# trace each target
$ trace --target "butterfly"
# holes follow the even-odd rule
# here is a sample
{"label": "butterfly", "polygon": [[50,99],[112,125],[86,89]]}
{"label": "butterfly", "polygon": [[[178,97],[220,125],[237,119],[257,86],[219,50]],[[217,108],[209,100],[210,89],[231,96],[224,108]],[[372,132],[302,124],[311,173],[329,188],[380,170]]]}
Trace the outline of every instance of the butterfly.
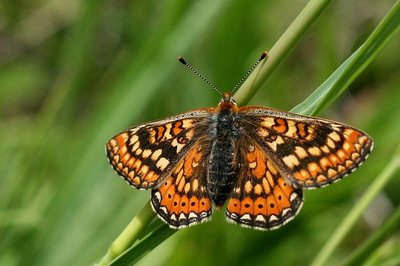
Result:
{"label": "butterfly", "polygon": [[[373,148],[373,141],[365,132],[332,120],[304,116],[265,107],[253,106],[238,107],[231,93],[222,93],[222,98],[216,108],[201,108],[157,121],[129,128],[110,139],[106,145],[107,156],[114,170],[132,186],[139,189],[151,189],[151,205],[159,217],[172,228],[180,229],[207,221],[211,218],[214,205],[218,210],[226,204],[226,217],[228,221],[246,227],[262,230],[270,230],[278,228],[293,219],[299,212],[303,204],[303,190],[323,187],[338,181],[352,172],[363,163]],[[252,69],[263,59],[261,57]]]}

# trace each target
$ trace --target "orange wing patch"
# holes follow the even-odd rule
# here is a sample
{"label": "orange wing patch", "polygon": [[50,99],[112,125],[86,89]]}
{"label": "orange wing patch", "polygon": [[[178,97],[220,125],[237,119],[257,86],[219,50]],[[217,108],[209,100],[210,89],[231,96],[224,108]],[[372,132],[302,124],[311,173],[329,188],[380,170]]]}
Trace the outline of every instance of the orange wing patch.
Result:
{"label": "orange wing patch", "polygon": [[168,224],[172,228],[179,229],[203,222],[207,221],[212,212],[212,203],[206,188],[206,172],[202,167],[204,158],[201,149],[199,145],[195,145],[177,165],[173,170],[170,176],[163,181],[157,189],[153,189],[151,201],[153,208],[160,218]]}
{"label": "orange wing patch", "polygon": [[267,158],[267,154],[255,144],[248,144],[250,140],[246,140],[247,149],[243,156],[244,163],[228,203],[226,214],[228,221],[247,227],[263,230],[270,230],[275,229],[288,222],[298,213],[302,205],[302,190],[295,187],[285,180],[271,161]]}

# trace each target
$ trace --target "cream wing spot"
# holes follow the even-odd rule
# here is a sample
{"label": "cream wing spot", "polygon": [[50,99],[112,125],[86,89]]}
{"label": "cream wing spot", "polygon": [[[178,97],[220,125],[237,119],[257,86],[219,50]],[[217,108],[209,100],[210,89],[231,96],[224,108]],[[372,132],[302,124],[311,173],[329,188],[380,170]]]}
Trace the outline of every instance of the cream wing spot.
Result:
{"label": "cream wing spot", "polygon": [[317,178],[316,177],[318,183],[322,184],[327,182],[329,180],[323,175],[318,175]]}
{"label": "cream wing spot", "polygon": [[297,130],[296,123],[292,120],[288,120],[288,131],[284,134],[289,137],[293,137],[296,136]]}
{"label": "cream wing spot", "polygon": [[189,215],[189,219],[198,218],[198,215],[196,213],[192,212],[190,212]]}
{"label": "cream wing spot", "polygon": [[178,154],[181,150],[185,145],[186,144],[183,144],[179,143],[177,139],[174,139],[171,144],[174,148],[175,146],[177,150],[176,151]]}
{"label": "cream wing spot", "polygon": [[360,152],[362,148],[362,145],[357,143],[357,144],[354,145],[354,146],[358,152]]}
{"label": "cream wing spot", "polygon": [[272,150],[276,152],[277,150],[277,142],[273,141],[274,142],[267,142],[267,143],[270,147]]}
{"label": "cream wing spot", "polygon": [[282,210],[282,215],[283,217],[287,215],[287,213],[292,209],[288,208],[286,208]]}
{"label": "cream wing spot", "polygon": [[249,145],[248,147],[248,151],[251,152],[253,152],[255,149],[254,145]]}
{"label": "cream wing spot", "polygon": [[272,161],[271,163],[269,159],[267,162],[267,166],[269,170],[270,170],[272,174],[276,175],[278,174],[278,170],[276,168],[272,163]]}
{"label": "cream wing spot", "polygon": [[257,134],[261,137],[265,137],[264,138],[269,136],[269,134],[268,130],[264,129],[265,128],[261,128],[259,129]]}
{"label": "cream wing spot", "polygon": [[257,215],[255,219],[255,220],[259,222],[266,223],[266,220],[264,216],[262,215]]}
{"label": "cream wing spot", "polygon": [[319,148],[315,146],[314,147],[310,147],[308,150],[309,153],[314,156],[320,156],[322,153],[320,149],[321,148]]}
{"label": "cream wing spot", "polygon": [[262,124],[261,122],[262,126],[269,128],[270,128],[276,124],[274,118],[268,117],[266,118],[264,118]]}
{"label": "cream wing spot", "polygon": [[163,137],[161,141],[164,141],[172,138],[171,131],[172,124],[170,123],[169,123],[165,125],[165,131]]}
{"label": "cream wing spot", "polygon": [[303,147],[297,146],[295,148],[295,152],[297,156],[301,159],[302,159],[308,156],[306,151]]}
{"label": "cream wing spot", "polygon": [[136,135],[132,135],[132,137],[130,139],[130,143],[133,144],[137,142],[138,140],[138,136]]}
{"label": "cream wing spot", "polygon": [[271,192],[271,188],[267,179],[265,178],[263,178],[262,182],[262,186],[266,194],[270,194]]}
{"label": "cream wing spot", "polygon": [[339,173],[345,172],[346,171],[346,167],[342,166],[344,165],[339,165],[337,169]]}
{"label": "cream wing spot", "polygon": [[329,154],[330,152],[330,148],[329,150],[328,146],[325,145],[321,147],[321,149],[324,153]]}
{"label": "cream wing spot", "polygon": [[337,172],[335,170],[331,169],[329,169],[328,172],[328,176],[331,178],[335,177],[337,174]]}
{"label": "cream wing spot", "polygon": [[285,143],[284,139],[280,136],[277,137],[275,142],[278,144],[282,144]]}
{"label": "cream wing spot", "polygon": [[149,149],[144,149],[146,150],[143,150],[142,156],[145,160],[146,159],[151,155],[152,151]]}
{"label": "cream wing spot", "polygon": [[193,179],[192,185],[193,191],[196,192],[199,188],[199,184],[197,179],[195,179],[194,181]]}
{"label": "cream wing spot", "polygon": [[284,157],[283,156],[283,160],[286,165],[290,168],[293,169],[294,167],[299,165],[300,163],[298,159],[295,155],[289,155]]}
{"label": "cream wing spot", "polygon": [[334,149],[336,146],[334,142],[331,138],[328,137],[326,141],[327,145],[332,149]]}
{"label": "cream wing spot", "polygon": [[143,151],[142,149],[138,148],[135,153],[136,155],[140,155]]}
{"label": "cream wing spot", "polygon": [[158,159],[162,153],[162,149],[157,149],[156,152],[155,150],[151,156],[151,159],[154,161],[158,160]]}
{"label": "cream wing spot", "polygon": [[272,222],[279,220],[277,219],[279,218],[275,215],[271,215],[269,221]]}
{"label": "cream wing spot", "polygon": [[261,185],[260,184],[256,184],[254,187],[254,192],[256,195],[260,195],[262,193],[263,189]]}
{"label": "cream wing spot", "polygon": [[339,142],[341,138],[340,138],[339,134],[335,131],[333,131],[333,132],[329,134],[329,139],[330,137],[333,141],[338,142]]}
{"label": "cream wing spot", "polygon": [[252,191],[253,187],[253,186],[250,181],[247,181],[245,184],[245,191],[246,193],[250,193]]}
{"label": "cream wing spot", "polygon": [[168,165],[170,163],[169,160],[163,157],[162,157],[157,161],[156,165],[162,172]]}
{"label": "cream wing spot", "polygon": [[253,169],[256,168],[257,164],[256,162],[252,162],[250,163],[249,164],[249,168]]}
{"label": "cream wing spot", "polygon": [[184,190],[186,194],[190,191],[190,183],[186,183]]}
{"label": "cream wing spot", "polygon": [[133,145],[132,150],[132,151],[136,151],[140,146],[140,144],[141,143],[137,142]]}
{"label": "cream wing spot", "polygon": [[142,173],[144,177],[149,171],[149,167],[146,165],[144,165],[140,168],[139,173]]}

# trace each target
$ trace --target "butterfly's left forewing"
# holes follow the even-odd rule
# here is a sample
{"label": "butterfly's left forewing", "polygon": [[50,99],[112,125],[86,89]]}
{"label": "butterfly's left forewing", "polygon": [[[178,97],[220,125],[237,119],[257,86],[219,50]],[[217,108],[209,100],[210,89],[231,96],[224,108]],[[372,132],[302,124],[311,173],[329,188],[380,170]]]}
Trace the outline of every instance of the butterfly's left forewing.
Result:
{"label": "butterfly's left forewing", "polygon": [[207,118],[210,114],[211,109],[204,108],[185,113],[169,118],[135,127],[129,129],[124,131],[110,139],[106,145],[107,156],[111,164],[117,173],[123,177],[128,183],[137,188],[146,189],[158,186],[170,173],[180,160],[190,149],[196,142],[199,135],[203,134],[206,127]]}
{"label": "butterfly's left forewing", "polygon": [[283,112],[274,109],[259,107],[244,107],[240,109],[243,115],[247,131],[267,154],[277,167],[280,173],[293,184],[305,188],[315,188],[331,184],[355,170],[368,156],[373,146],[373,141],[365,132],[335,121],[304,116]]}

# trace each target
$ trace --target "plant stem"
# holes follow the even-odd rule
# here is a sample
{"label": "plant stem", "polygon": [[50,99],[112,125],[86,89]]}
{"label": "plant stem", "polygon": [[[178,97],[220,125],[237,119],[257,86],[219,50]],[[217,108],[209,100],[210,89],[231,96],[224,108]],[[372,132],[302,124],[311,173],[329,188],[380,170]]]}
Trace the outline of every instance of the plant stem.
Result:
{"label": "plant stem", "polygon": [[97,265],[107,265],[118,256],[131,246],[145,227],[148,225],[155,216],[155,214],[152,209],[149,201],[142,209],[131,221],[128,225],[114,241],[110,246],[106,254],[100,261]]}

